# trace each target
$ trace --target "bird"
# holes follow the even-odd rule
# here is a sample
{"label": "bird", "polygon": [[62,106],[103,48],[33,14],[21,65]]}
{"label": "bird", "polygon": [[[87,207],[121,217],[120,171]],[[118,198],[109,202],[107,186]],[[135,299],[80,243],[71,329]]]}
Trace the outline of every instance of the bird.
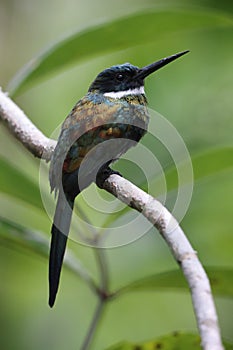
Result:
{"label": "bird", "polygon": [[57,201],[51,233],[51,239],[49,259],[49,306],[53,307],[57,294],[64,255],[68,238],[75,199],[83,189],[99,179],[103,182],[111,174],[115,172],[109,166],[130,148],[136,145],[145,134],[147,130],[149,121],[149,113],[147,107],[147,100],[144,87],[145,78],[159,69],[190,51],[186,50],[159,60],[142,68],[127,63],[115,65],[100,72],[91,84],[86,95],[78,101],[63,122],[56,146],[51,159],[49,177],[51,192],[56,191]]}

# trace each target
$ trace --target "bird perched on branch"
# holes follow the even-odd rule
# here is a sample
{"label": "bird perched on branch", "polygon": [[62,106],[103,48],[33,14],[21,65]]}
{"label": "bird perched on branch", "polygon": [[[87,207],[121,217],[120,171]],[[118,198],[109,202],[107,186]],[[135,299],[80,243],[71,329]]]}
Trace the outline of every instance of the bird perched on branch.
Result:
{"label": "bird perched on branch", "polygon": [[50,180],[51,190],[59,193],[51,233],[52,233],[49,264],[49,304],[51,308],[54,304],[59,283],[62,264],[69,232],[74,202],[77,195],[99,177],[104,181],[114,171],[108,166],[130,148],[138,143],[147,130],[149,120],[149,116],[144,88],[144,81],[147,76],[188,52],[184,51],[158,61],[142,68],[137,67],[129,63],[113,66],[100,72],[89,88],[87,93],[74,107],[63,123],[56,147],[52,157],[50,169]]}

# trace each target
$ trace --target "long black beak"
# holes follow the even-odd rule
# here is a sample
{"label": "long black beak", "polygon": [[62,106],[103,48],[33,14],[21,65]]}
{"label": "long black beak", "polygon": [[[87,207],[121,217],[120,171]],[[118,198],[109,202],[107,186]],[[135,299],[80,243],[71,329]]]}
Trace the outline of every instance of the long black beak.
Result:
{"label": "long black beak", "polygon": [[175,60],[185,54],[189,52],[189,50],[188,50],[181,52],[168,57],[162,59],[158,61],[139,69],[138,73],[136,77],[143,80],[149,75],[159,69],[171,62]]}

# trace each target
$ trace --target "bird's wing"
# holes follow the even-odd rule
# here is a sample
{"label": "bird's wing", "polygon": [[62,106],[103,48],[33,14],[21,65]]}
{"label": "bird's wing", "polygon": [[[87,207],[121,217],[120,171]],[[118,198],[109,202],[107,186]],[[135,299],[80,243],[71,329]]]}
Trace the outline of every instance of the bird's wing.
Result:
{"label": "bird's wing", "polygon": [[[124,143],[119,142],[110,149],[108,144],[108,148],[94,147],[108,140],[120,138],[132,139],[131,135],[135,133],[132,127],[137,126],[145,130],[147,127],[147,123],[145,119],[145,106],[138,106],[135,110],[135,105],[131,105],[117,101],[110,100],[98,95],[95,99],[91,98],[87,95],[79,101],[64,121],[60,135],[51,161],[50,174],[50,178],[51,190],[59,188],[61,184],[62,172],[71,173],[80,167],[81,162],[88,153],[92,154],[88,160],[88,166],[86,169],[87,174],[92,172],[94,165],[98,166],[103,161],[103,157],[106,153],[106,149],[113,159],[118,157],[130,147]],[[95,154],[90,152],[93,148],[97,149]]]}

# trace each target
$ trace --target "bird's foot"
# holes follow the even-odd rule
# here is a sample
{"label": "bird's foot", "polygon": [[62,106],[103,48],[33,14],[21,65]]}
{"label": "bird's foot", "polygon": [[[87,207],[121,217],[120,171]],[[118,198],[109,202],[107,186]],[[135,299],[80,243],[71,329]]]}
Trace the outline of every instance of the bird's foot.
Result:
{"label": "bird's foot", "polygon": [[96,184],[99,188],[103,188],[104,183],[110,175],[117,175],[122,176],[119,172],[112,169],[108,166],[104,166],[99,169],[99,170],[96,177]]}

